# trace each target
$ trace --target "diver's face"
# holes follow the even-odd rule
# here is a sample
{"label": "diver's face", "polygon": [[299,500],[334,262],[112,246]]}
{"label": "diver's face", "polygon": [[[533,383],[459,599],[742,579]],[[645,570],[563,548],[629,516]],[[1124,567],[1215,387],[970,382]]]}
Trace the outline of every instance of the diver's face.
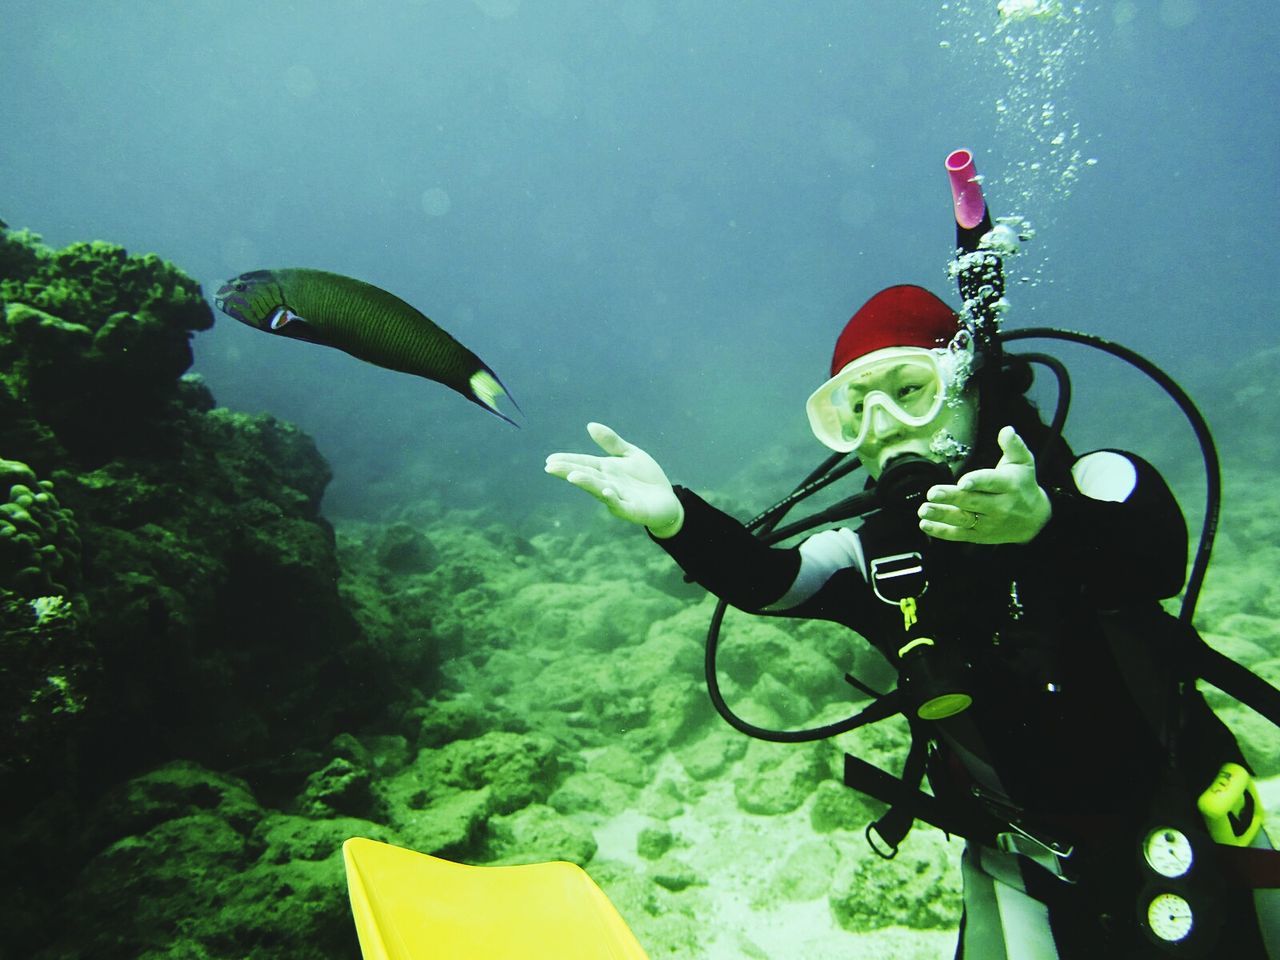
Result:
{"label": "diver's face", "polygon": [[912,364],[897,364],[869,371],[849,384],[846,400],[864,421],[856,453],[870,475],[877,480],[891,460],[904,454],[914,454],[957,469],[971,450],[976,431],[977,409],[976,397],[971,389],[944,398],[926,423],[918,416],[912,416],[911,412],[925,413],[928,387]]}

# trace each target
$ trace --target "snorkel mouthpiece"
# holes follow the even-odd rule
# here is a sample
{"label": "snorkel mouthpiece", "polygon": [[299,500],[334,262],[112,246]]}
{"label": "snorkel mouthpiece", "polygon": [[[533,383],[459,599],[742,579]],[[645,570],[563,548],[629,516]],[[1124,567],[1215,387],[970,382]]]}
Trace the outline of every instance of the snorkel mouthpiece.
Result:
{"label": "snorkel mouthpiece", "polygon": [[875,487],[881,506],[887,509],[909,511],[914,514],[924,500],[927,492],[934,485],[952,482],[953,476],[947,465],[917,454],[906,453],[893,458],[887,463],[878,480]]}

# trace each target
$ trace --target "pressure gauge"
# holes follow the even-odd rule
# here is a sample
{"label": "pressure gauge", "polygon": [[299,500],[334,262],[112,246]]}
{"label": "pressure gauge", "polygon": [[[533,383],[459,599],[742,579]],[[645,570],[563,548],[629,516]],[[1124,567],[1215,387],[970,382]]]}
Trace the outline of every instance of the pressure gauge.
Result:
{"label": "pressure gauge", "polygon": [[1147,911],[1147,920],[1151,931],[1158,939],[1167,943],[1177,943],[1186,939],[1191,933],[1194,922],[1191,906],[1186,899],[1175,893],[1168,892],[1157,895],[1150,901]]}
{"label": "pressure gauge", "polygon": [[1191,842],[1185,833],[1172,827],[1158,827],[1148,834],[1143,845],[1143,851],[1146,862],[1157,874],[1170,879],[1184,876],[1191,868],[1194,858]]}

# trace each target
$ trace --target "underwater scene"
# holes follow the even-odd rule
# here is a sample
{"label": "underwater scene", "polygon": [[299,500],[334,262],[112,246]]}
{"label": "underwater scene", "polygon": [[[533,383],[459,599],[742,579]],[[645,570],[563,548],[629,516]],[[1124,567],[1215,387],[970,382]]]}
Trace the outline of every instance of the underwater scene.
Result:
{"label": "underwater scene", "polygon": [[[1154,870],[1133,934],[1151,954],[1072,948],[1054,912],[1058,952],[1016,924],[997,889],[1008,957],[1218,956],[1206,930],[1232,929],[1238,904],[1200,908],[1199,887],[1151,849],[1163,837],[1241,849],[1280,842],[1280,485],[1280,328],[1274,286],[1280,274],[1280,17],[1260,0],[1009,0],[756,2],[631,0],[198,0],[176,5],[13,0],[0,20],[0,654],[1,960],[488,957],[941,960],[981,927],[968,820],[930,819],[947,756],[962,764],[968,719],[1012,732],[1007,784],[1077,758],[1084,772],[1048,792],[1109,811],[1110,794],[1164,795],[1111,716],[1148,717],[1147,682],[1209,707],[1241,750],[1188,762],[1201,815],[1119,843],[1126,870]],[[1127,492],[1094,496],[1106,537],[1070,550],[1046,592],[1070,615],[1152,597],[1144,624],[1192,623],[1220,661],[1187,639],[1100,642],[1071,633],[1035,671],[1040,691],[1102,690],[1083,720],[974,673],[976,656],[913,674],[923,612],[944,596],[959,635],[999,615],[1036,623],[1038,553],[1091,526],[1083,484],[1118,482],[1062,461],[1047,481],[1058,427],[1075,456],[1128,469],[1129,489],[1177,499],[1190,541],[1184,566],[1175,513],[1124,514]],[[905,498],[956,578],[847,616],[805,578],[843,543],[841,569],[875,581],[856,517],[889,516],[893,466],[943,469]],[[850,341],[841,332],[874,293],[901,285],[929,290],[956,339]],[[1025,368],[1046,439],[1023,444],[980,416],[1001,370]],[[752,517],[760,538],[828,508],[774,590],[743,572]],[[906,350],[933,391],[927,408],[884,386],[855,403],[848,371],[881,350]],[[989,846],[1071,871],[1071,852],[1027,840],[1016,812]],[[847,754],[915,785],[904,825],[895,787],[852,789]],[[885,418],[938,438],[876,461],[874,435]],[[761,513],[833,466],[839,446],[851,471],[766,519]],[[997,551],[1011,571],[993,595],[975,571]],[[907,632],[889,644],[856,627],[883,615]],[[949,486],[976,463],[1008,487]],[[1146,587],[1162,559],[1192,586]],[[829,736],[765,739],[743,732],[827,728]],[[842,721],[873,704],[887,719],[854,728]],[[946,681],[946,696],[919,705],[913,692]],[[975,508],[974,490],[1017,506]],[[1084,568],[1082,594],[1055,593]]]}

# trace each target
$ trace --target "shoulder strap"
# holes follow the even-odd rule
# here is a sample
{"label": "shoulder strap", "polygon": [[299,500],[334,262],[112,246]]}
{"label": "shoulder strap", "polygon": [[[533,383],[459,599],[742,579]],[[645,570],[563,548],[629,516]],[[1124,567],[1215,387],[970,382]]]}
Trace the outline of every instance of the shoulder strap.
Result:
{"label": "shoulder strap", "polygon": [[1195,638],[1190,647],[1193,671],[1196,675],[1257,712],[1276,726],[1280,726],[1280,690],[1244,666],[1211,647],[1197,632],[1193,631]]}
{"label": "shoulder strap", "polygon": [[[1195,679],[1203,679],[1280,727],[1280,690],[1241,664],[1210,646],[1194,627],[1156,607],[1151,610],[1125,610],[1102,614],[1101,623],[1126,686],[1160,742],[1171,748],[1176,748],[1171,735],[1182,727],[1181,698],[1169,696],[1181,685],[1185,689],[1194,689]],[[1158,643],[1150,634],[1163,633],[1170,642]]]}

